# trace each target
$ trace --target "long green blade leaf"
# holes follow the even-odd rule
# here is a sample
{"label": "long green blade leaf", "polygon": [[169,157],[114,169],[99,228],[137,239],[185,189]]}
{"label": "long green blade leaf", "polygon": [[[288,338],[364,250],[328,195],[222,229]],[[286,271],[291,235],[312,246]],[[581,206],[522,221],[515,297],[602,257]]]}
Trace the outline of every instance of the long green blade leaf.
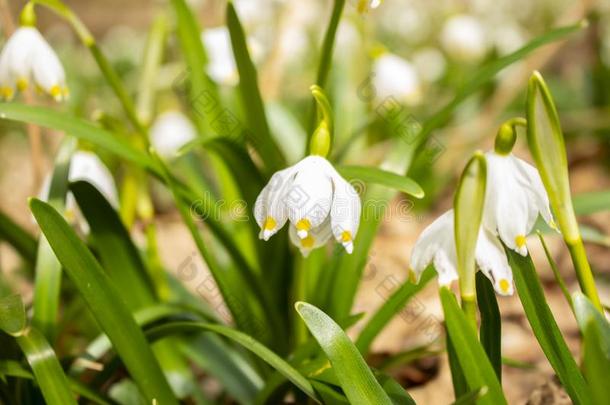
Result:
{"label": "long green blade leaf", "polygon": [[232,2],[227,3],[227,25],[230,33],[232,46],[240,78],[239,86],[247,122],[246,137],[259,154],[269,172],[277,171],[285,166],[285,160],[279,148],[272,138],[257,80],[257,73],[248,51],[245,34]]}
{"label": "long green blade leaf", "polygon": [[483,346],[500,382],[502,378],[501,341],[501,318],[495,292],[493,286],[488,278],[480,271],[476,274],[476,282],[477,300],[481,319],[480,328],[480,341]]}
{"label": "long green blade leaf", "polygon": [[216,87],[207,76],[204,69],[207,64],[207,57],[201,37],[201,30],[194,16],[185,0],[171,0],[177,19],[177,34],[188,69],[182,77],[182,83],[175,84],[182,85],[187,92],[189,107],[193,112],[192,116],[201,135],[211,135],[209,128],[213,117],[209,117],[212,112],[221,110]]}
{"label": "long green blade leaf", "polygon": [[300,373],[289,364],[265,346],[250,336],[246,334],[226,326],[197,322],[172,322],[152,328],[146,333],[149,339],[154,340],[174,334],[208,331],[213,332],[226,337],[239,344],[259,357],[266,362],[293,383],[311,398],[317,402],[319,402],[318,398],[310,382]]}
{"label": "long green blade leaf", "polygon": [[592,403],[587,385],[563,338],[551,311],[548,306],[536,270],[530,257],[523,257],[509,249],[505,249],[512,269],[516,287],[525,312],[531,327],[542,349],[573,402],[577,404],[588,404]]}
{"label": "long green blade leaf", "polygon": [[130,238],[128,232],[117,213],[101,193],[90,183],[83,181],[79,181],[71,184],[70,188],[76,200],[81,211],[89,224],[92,241],[101,263],[117,289],[124,298],[130,309],[134,310],[153,303],[155,299],[153,294],[154,288],[140,255]]}
{"label": "long green blade leaf", "polygon": [[584,354],[584,369],[587,380],[591,388],[591,394],[596,404],[605,403],[610,396],[610,386],[608,383],[608,376],[610,373],[610,324],[604,316],[596,309],[588,298],[580,292],[576,292],[573,296],[574,308],[579,327],[583,336]]}
{"label": "long green blade leaf", "polygon": [[356,347],[350,340],[342,329],[326,314],[312,305],[303,302],[299,302],[294,306],[314,337],[319,343],[332,365],[339,382],[350,402],[356,404],[374,404],[378,405],[387,404],[391,405],[392,401],[377,381]]}
{"label": "long green blade leaf", "polygon": [[36,328],[29,328],[27,332],[15,338],[21,349],[25,355],[33,371],[46,403],[50,405],[67,405],[72,404],[76,405],[76,401],[70,390],[66,376],[52,348],[41,333]]}
{"label": "long green blade leaf", "polygon": [[[61,279],[62,274],[61,265],[55,256],[45,236],[43,234],[39,239],[38,252],[35,270],[34,301],[34,307],[32,323],[43,333],[50,342],[54,342],[60,297]],[[58,212],[64,212],[69,179],[70,160],[76,145],[74,138],[67,138],[63,141],[57,156],[50,183],[47,200]]]}
{"label": "long green blade leaf", "polygon": [[117,137],[113,134],[87,121],[70,114],[61,112],[61,113],[49,108],[25,105],[16,103],[2,103],[0,106],[0,118],[30,123],[64,132],[99,146],[111,152],[124,159],[137,163],[144,168],[154,168],[147,155],[133,147],[126,140]]}
{"label": "long green blade leaf", "polygon": [[423,198],[425,194],[423,190],[415,181],[408,177],[399,175],[395,173],[372,167],[356,166],[341,166],[336,169],[348,180],[359,180],[368,183],[373,183],[382,185],[410,195],[416,198]]}
{"label": "long green blade leaf", "polygon": [[115,348],[123,360],[128,370],[149,402],[155,400],[160,403],[178,404],[142,332],[135,322],[125,303],[124,298],[119,294],[110,280],[91,253],[65,221],[51,206],[37,199],[31,199],[30,204],[31,210],[59,260],[74,283],[101,327],[108,335]]}
{"label": "long green blade leaf", "polygon": [[455,349],[455,354],[462,370],[470,391],[476,390],[486,385],[489,389],[489,393],[478,402],[482,404],[507,404],[506,400],[503,394],[502,389],[492,366],[487,357],[483,348],[479,342],[473,329],[463,312],[458,305],[454,295],[447,287],[440,288],[440,295],[445,316],[445,321],[447,330]]}

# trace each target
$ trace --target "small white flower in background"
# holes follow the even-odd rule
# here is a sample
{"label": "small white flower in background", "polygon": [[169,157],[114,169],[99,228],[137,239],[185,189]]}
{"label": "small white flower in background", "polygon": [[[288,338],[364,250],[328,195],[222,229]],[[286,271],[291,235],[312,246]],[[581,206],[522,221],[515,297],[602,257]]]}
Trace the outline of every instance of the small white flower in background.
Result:
{"label": "small white flower in background", "polygon": [[486,153],[487,167],[487,185],[482,225],[490,231],[499,236],[506,246],[524,256],[527,256],[526,236],[530,233],[534,226],[539,214],[551,227],[556,228],[549,206],[549,200],[537,169],[510,153],[504,155],[493,151]]}
{"label": "small white flower in background", "polygon": [[372,80],[377,100],[380,102],[392,97],[401,102],[411,105],[415,105],[421,100],[422,94],[421,84],[416,69],[412,64],[396,55],[386,53],[376,59],[373,66],[373,76]]}
{"label": "small white flower in background", "polygon": [[[70,182],[85,181],[95,186],[113,207],[117,208],[119,205],[117,188],[111,173],[107,167],[96,154],[86,151],[76,151],[71,158],[68,178]],[[73,195],[70,191],[66,196],[65,209],[65,215],[68,220],[72,222],[76,221],[78,214],[78,207]],[[47,201],[51,182],[51,174],[44,179],[39,197],[43,200]],[[80,220],[84,233],[88,233],[88,225]]]}
{"label": "small white flower in background", "polygon": [[7,41],[0,55],[0,95],[7,100],[11,100],[17,91],[22,91],[28,88],[33,82],[36,88],[50,95],[57,101],[62,101],[68,97],[68,90],[66,86],[64,69],[59,59],[51,47],[36,28],[29,26],[23,26],[18,28]]}
{"label": "small white flower in background", "polygon": [[353,250],[353,241],[357,233],[360,219],[361,205],[360,199],[355,189],[344,179],[339,174],[325,158],[318,156],[309,156],[289,168],[276,172],[257,198],[254,209],[255,218],[261,229],[260,238],[267,240],[284,226],[290,220],[290,238],[306,257],[313,248],[323,246],[332,235],[350,254]]}
{"label": "small white flower in background", "polygon": [[484,57],[488,47],[485,31],[480,23],[475,17],[466,15],[456,15],[447,20],[441,32],[441,44],[447,53],[456,60],[464,62],[475,62]]}
{"label": "small white flower in background", "polygon": [[233,54],[230,36],[227,28],[223,26],[221,27],[207,29],[202,32],[201,37],[208,54],[208,58],[207,73],[214,81],[220,84],[231,85],[236,85],[238,82],[238,73]]}
{"label": "small white flower in background", "polygon": [[181,147],[196,138],[197,133],[195,128],[188,118],[183,114],[177,111],[166,111],[159,115],[150,128],[150,142],[159,155],[165,158],[171,158],[175,156]]}
{"label": "small white flower in background", "polygon": [[[456,249],[454,233],[454,210],[449,210],[438,218],[423,231],[414,245],[411,255],[411,274],[415,279],[411,281],[417,282],[419,278],[428,265],[433,264],[438,274],[439,284],[445,286],[449,285],[458,278]],[[504,295],[513,295],[513,277],[503,247],[497,238],[481,226],[475,251],[475,260],[479,268],[491,281],[497,293]]]}
{"label": "small white flower in background", "polygon": [[363,14],[369,11],[369,10],[377,8],[381,4],[382,0],[358,0],[358,2],[357,6],[358,12],[363,13]]}

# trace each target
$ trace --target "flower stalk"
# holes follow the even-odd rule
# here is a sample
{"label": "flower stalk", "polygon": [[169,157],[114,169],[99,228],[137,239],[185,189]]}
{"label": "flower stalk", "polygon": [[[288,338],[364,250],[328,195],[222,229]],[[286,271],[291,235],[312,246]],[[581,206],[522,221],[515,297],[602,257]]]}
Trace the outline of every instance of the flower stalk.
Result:
{"label": "flower stalk", "polygon": [[310,89],[317,105],[318,114],[320,121],[311,138],[310,145],[310,154],[323,157],[327,157],[330,152],[332,142],[333,126],[333,118],[332,109],[329,101],[321,88],[314,84]]}
{"label": "flower stalk", "polygon": [[454,231],[457,259],[457,269],[459,277],[459,285],[463,311],[476,330],[476,323],[475,251],[482,219],[485,197],[487,171],[485,158],[482,152],[477,151],[469,161],[461,175],[454,201]]}
{"label": "flower stalk", "polygon": [[529,147],[540,173],[541,178],[549,196],[550,203],[557,218],[557,223],[569,250],[581,288],[598,310],[603,311],[592,272],[588,261],[573,207],[570,189],[565,144],[556,108],[550,92],[540,73],[535,71],[529,81],[527,101],[527,135]]}
{"label": "flower stalk", "polygon": [[143,137],[146,132],[144,127],[138,118],[135,106],[126,89],[117,74],[99,48],[92,34],[76,14],[66,5],[58,0],[32,0],[29,4],[41,5],[50,9],[69,23],[83,44],[88,48],[106,79],[117,96],[128,118],[134,127]]}

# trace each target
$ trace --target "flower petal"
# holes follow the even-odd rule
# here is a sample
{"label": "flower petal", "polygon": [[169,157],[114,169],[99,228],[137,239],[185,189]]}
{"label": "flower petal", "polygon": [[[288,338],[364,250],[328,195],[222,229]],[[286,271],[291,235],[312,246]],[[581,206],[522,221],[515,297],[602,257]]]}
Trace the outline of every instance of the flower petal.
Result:
{"label": "flower petal", "polygon": [[513,295],[513,279],[512,272],[508,263],[504,249],[497,238],[488,231],[481,229],[479,235],[475,252],[475,259],[480,269],[489,279],[498,293],[502,295]]}
{"label": "flower petal", "polygon": [[32,76],[38,87],[39,87],[49,94],[57,101],[63,100],[67,94],[65,82],[65,73],[62,64],[54,51],[43,37],[38,32],[38,39],[32,54],[31,65]]}
{"label": "flower petal", "polygon": [[316,228],[312,229],[305,238],[299,238],[297,228],[291,225],[289,229],[289,237],[292,243],[297,246],[304,257],[307,257],[311,251],[326,244],[332,235],[330,220],[328,218],[326,221]]}
{"label": "flower petal", "polygon": [[529,219],[531,215],[527,192],[523,188],[518,181],[514,166],[508,157],[498,155],[492,151],[486,154],[487,166],[487,182],[485,207],[483,215],[483,224],[485,228],[494,234],[498,234],[504,243],[510,248],[524,256],[528,253],[525,244],[525,238],[528,232]]}
{"label": "flower petal", "polygon": [[298,166],[295,165],[279,171],[275,173],[256,199],[254,210],[254,216],[261,230],[259,237],[262,239],[267,240],[284,226],[288,218],[288,212],[284,202],[286,193],[291,189],[295,174]]}
{"label": "flower petal", "polygon": [[553,217],[550,208],[549,199],[537,169],[533,166],[519,158],[512,156],[513,163],[527,181],[528,181],[529,189],[533,196],[536,209],[536,218],[539,213],[543,218],[551,227],[555,228]]}
{"label": "flower petal", "polygon": [[453,281],[458,279],[458,275],[456,267],[456,252],[454,238],[454,215],[453,210],[449,210],[438,218],[423,231],[415,244],[411,253],[411,270],[415,280],[413,281],[418,281],[421,275],[428,265],[433,263],[438,274],[440,285],[448,285]]}
{"label": "flower petal", "polygon": [[298,235],[301,239],[306,238],[310,230],[317,227],[324,222],[330,211],[332,199],[332,183],[329,174],[332,167],[326,159],[318,156],[308,156],[296,165],[298,169],[294,181],[284,197],[284,203],[288,210],[288,216],[291,222],[297,229]]}
{"label": "flower petal", "polygon": [[334,191],[330,216],[331,225],[333,234],[336,240],[343,245],[349,255],[353,250],[353,240],[355,239],[359,226],[361,210],[361,203],[360,198],[357,192],[351,184],[345,180],[333,169],[332,178]]}

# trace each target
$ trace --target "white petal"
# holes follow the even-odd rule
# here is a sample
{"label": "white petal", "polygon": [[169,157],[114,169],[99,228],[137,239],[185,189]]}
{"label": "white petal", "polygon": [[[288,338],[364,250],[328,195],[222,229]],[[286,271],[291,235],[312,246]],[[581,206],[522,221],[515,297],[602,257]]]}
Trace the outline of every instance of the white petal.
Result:
{"label": "white petal", "polygon": [[384,54],[375,60],[373,68],[373,84],[378,101],[382,103],[390,98],[413,105],[419,102],[422,96],[421,89],[421,84],[416,70],[414,66],[405,60],[393,54]]}
{"label": "white petal", "polygon": [[268,183],[263,189],[257,198],[254,209],[254,213],[257,223],[261,229],[260,238],[267,240],[280,229],[284,226],[288,218],[288,212],[284,201],[286,193],[290,190],[298,166],[296,165],[277,172],[273,175]]}
{"label": "white petal", "polygon": [[86,181],[95,186],[114,207],[118,207],[117,189],[112,175],[109,170],[99,158],[98,156],[91,152],[77,151],[73,156],[70,164],[69,179],[72,182],[82,180]]}
{"label": "white petal", "polygon": [[291,225],[289,231],[289,236],[292,243],[297,246],[304,257],[307,257],[311,251],[326,244],[332,235],[330,221],[327,219],[324,223],[310,231],[306,238],[300,238],[295,227]]}
{"label": "white petal", "polygon": [[351,184],[345,180],[333,169],[332,177],[334,190],[331,210],[330,215],[332,230],[334,236],[337,242],[341,243],[350,255],[353,250],[353,240],[355,239],[359,225],[361,212],[361,203],[360,198],[357,192]]}
{"label": "white petal", "polygon": [[438,218],[423,231],[414,245],[411,255],[410,266],[417,281],[422,273],[429,264],[433,263],[439,276],[439,283],[442,285],[447,285],[458,278],[456,267],[456,254],[454,238],[454,217],[453,210],[449,210]]}
{"label": "white petal", "polygon": [[498,155],[489,151],[486,155],[487,165],[487,182],[485,206],[483,216],[484,227],[494,234],[498,234],[504,243],[510,248],[525,256],[527,251],[525,244],[525,238],[528,232],[527,228],[531,214],[530,209],[529,197],[517,179],[514,166],[508,156]]}
{"label": "white petal", "polygon": [[332,167],[326,159],[318,156],[309,156],[297,164],[297,173],[293,182],[290,188],[284,197],[284,202],[288,210],[288,216],[291,222],[297,229],[300,238],[307,238],[308,231],[322,224],[329,214],[332,200],[332,182],[329,174]]}
{"label": "white petal", "polygon": [[0,56],[0,73],[2,81],[3,92],[8,88],[14,90],[18,83],[21,87],[27,85],[31,77],[32,58],[38,43],[42,37],[36,29],[31,27],[19,27],[7,41]]}
{"label": "white petal", "polygon": [[518,158],[513,156],[513,163],[526,179],[529,183],[529,188],[535,199],[536,208],[538,212],[548,224],[554,227],[554,220],[550,208],[548,196],[541,179],[538,171],[535,167],[524,161]]}
{"label": "white petal", "polygon": [[497,292],[502,295],[513,295],[513,281],[512,272],[508,263],[504,249],[496,237],[487,231],[482,229],[479,234],[475,254],[475,258],[478,265],[482,272],[489,278]]}
{"label": "white petal", "polygon": [[159,154],[165,158],[169,158],[174,157],[180,148],[195,138],[197,133],[193,125],[185,115],[177,111],[168,111],[161,114],[155,121],[151,127],[150,132],[150,140],[152,145]]}
{"label": "white petal", "polygon": [[57,55],[43,37],[39,34],[39,39],[37,43],[31,59],[32,67],[31,67],[34,80],[39,87],[52,96],[58,101],[61,101],[66,93],[65,76],[63,67]]}

